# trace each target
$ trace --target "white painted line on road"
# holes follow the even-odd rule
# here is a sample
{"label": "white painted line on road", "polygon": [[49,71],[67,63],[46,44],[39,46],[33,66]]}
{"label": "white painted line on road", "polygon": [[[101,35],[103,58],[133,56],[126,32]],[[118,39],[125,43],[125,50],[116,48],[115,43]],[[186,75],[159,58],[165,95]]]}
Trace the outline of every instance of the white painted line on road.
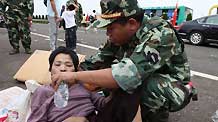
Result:
{"label": "white painted line on road", "polygon": [[87,45],[79,43],[77,43],[77,45],[83,47],[95,50],[98,50],[99,48]]}
{"label": "white painted line on road", "polygon": [[[198,76],[213,80],[218,81],[218,77],[216,76],[211,75],[199,72],[195,71],[191,71],[191,76]],[[91,46],[79,43],[77,43],[77,45],[83,47],[95,50],[99,50],[97,49],[99,48]],[[49,38],[49,36],[44,35],[32,32],[31,33],[31,34],[42,37],[47,38]],[[59,41],[64,42],[64,40],[62,39],[58,39]]]}
{"label": "white painted line on road", "polygon": [[49,38],[49,36],[45,35],[32,32],[31,33],[31,34],[42,37],[47,38]]}
{"label": "white painted line on road", "polygon": [[85,31],[77,30],[77,32],[85,33]]}
{"label": "white painted line on road", "polygon": [[[77,45],[83,47],[95,50],[99,50],[97,49],[99,48],[91,46],[79,43],[77,43]],[[42,37],[47,38],[46,40],[50,37],[46,35],[45,35],[32,32],[31,33],[31,34]],[[64,42],[64,40],[62,39],[58,39],[58,41]]]}
{"label": "white painted line on road", "polygon": [[202,73],[195,71],[191,71],[191,75],[192,73],[193,75],[203,77],[209,79],[218,81],[218,77],[216,76],[211,75],[203,73]]}

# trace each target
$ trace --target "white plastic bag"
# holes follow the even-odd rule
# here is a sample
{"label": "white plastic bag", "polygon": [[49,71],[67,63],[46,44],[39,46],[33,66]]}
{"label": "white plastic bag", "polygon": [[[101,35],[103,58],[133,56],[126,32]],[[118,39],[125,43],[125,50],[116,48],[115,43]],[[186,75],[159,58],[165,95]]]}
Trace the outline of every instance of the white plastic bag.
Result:
{"label": "white plastic bag", "polygon": [[32,93],[34,93],[34,92],[37,88],[41,86],[37,81],[33,80],[27,80],[26,79],[25,84],[28,90]]}
{"label": "white plastic bag", "polygon": [[211,117],[213,121],[214,122],[218,122],[218,109],[212,117]]}
{"label": "white plastic bag", "polygon": [[31,92],[27,90],[24,90],[21,94],[11,97],[11,99],[4,108],[0,109],[6,111],[7,109],[7,114],[8,116],[6,121],[9,122],[25,122],[27,117],[28,110],[30,109],[30,98]]}
{"label": "white plastic bag", "polygon": [[27,90],[25,90],[23,94],[21,96],[17,96],[20,98],[17,98],[16,103],[17,103],[16,106],[17,109],[19,114],[19,122],[24,122],[26,119],[28,111],[30,108],[30,103],[31,97],[30,99],[31,93],[31,92]]}

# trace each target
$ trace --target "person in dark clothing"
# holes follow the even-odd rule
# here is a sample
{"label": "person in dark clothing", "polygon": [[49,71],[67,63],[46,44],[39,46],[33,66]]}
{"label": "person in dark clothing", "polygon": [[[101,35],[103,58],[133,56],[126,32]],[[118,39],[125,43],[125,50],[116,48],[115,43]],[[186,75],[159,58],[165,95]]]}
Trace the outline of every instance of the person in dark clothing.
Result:
{"label": "person in dark clothing", "polygon": [[[65,21],[63,19],[60,23],[59,27],[60,29],[62,25],[65,31],[66,28],[65,27]],[[62,17],[62,15],[65,10],[65,5],[62,6],[60,17],[61,15]]]}

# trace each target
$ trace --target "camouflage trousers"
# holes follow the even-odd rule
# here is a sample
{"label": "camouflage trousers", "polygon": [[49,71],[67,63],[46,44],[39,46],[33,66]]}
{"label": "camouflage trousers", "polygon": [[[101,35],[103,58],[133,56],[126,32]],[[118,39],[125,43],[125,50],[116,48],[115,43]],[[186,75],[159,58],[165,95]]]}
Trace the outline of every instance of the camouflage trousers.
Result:
{"label": "camouflage trousers", "polygon": [[21,40],[21,42],[24,48],[26,49],[30,49],[31,42],[30,31],[28,20],[24,19],[22,19],[22,22],[17,22],[16,20],[10,21],[12,20],[7,20],[7,27],[9,39],[9,41],[11,45],[14,49],[18,49],[19,47],[19,40]]}
{"label": "camouflage trousers", "polygon": [[168,121],[169,111],[177,111],[183,108],[187,104],[186,100],[188,96],[188,92],[184,85],[179,81],[172,82],[172,79],[168,77],[170,76],[165,75],[155,74],[148,78],[146,83],[143,85],[141,99],[141,106],[140,104],[141,110],[141,114],[143,122],[166,122]]}

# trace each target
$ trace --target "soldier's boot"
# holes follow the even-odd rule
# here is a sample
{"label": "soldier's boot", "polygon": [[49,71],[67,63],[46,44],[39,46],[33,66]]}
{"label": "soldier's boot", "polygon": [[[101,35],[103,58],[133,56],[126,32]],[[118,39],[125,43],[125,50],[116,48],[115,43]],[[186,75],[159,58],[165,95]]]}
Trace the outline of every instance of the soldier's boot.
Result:
{"label": "soldier's boot", "polygon": [[30,48],[25,48],[25,53],[28,54],[32,54],[32,52]]}
{"label": "soldier's boot", "polygon": [[142,122],[168,122],[169,115],[169,111],[165,109],[160,109],[155,112],[148,111],[149,109],[147,110],[142,111],[144,110],[140,111],[143,112],[141,114],[142,118]]}
{"label": "soldier's boot", "polygon": [[10,55],[18,54],[20,52],[18,48],[14,49],[13,49],[9,52],[9,56]]}

